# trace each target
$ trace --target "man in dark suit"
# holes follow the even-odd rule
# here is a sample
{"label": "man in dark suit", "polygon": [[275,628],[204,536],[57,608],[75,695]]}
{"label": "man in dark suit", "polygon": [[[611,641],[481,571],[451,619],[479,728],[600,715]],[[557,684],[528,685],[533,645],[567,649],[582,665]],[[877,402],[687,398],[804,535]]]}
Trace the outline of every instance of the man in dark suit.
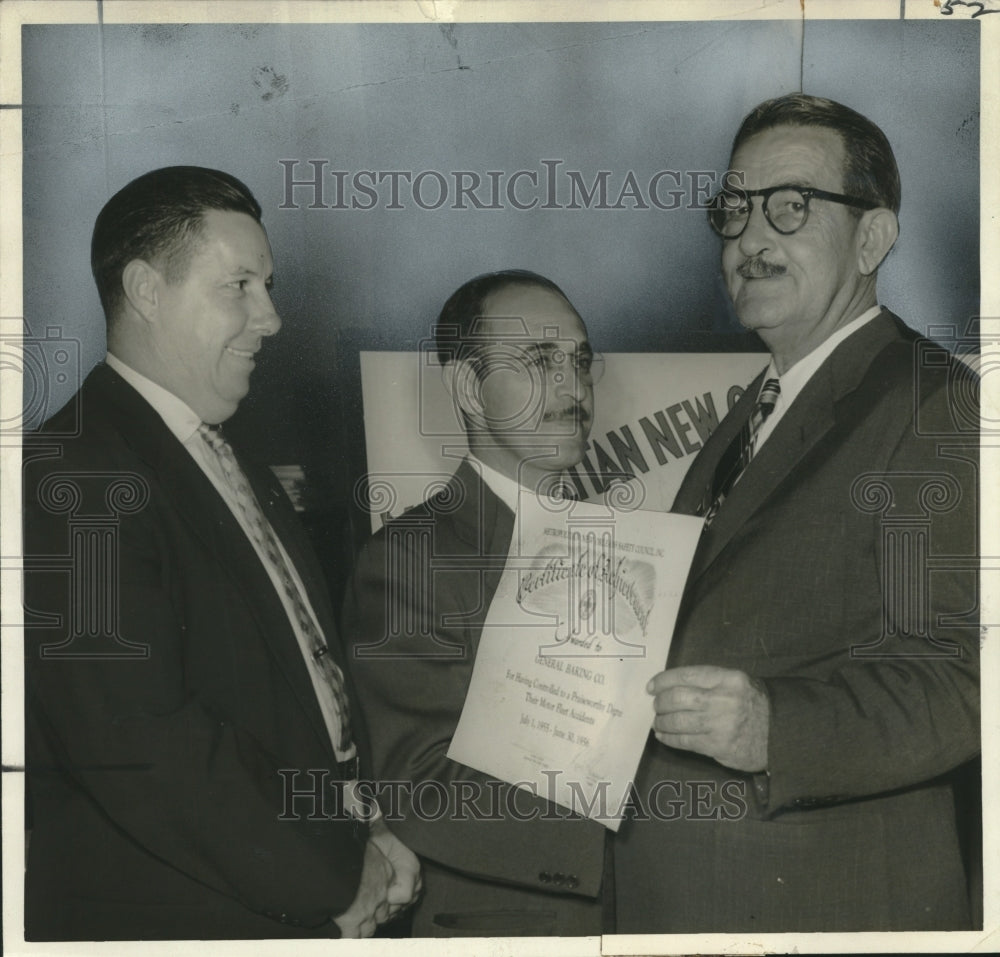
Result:
{"label": "man in dark suit", "polygon": [[557,285],[530,272],[506,271],[477,277],[460,287],[445,304],[435,331],[444,379],[467,436],[470,453],[444,488],[381,529],[362,550],[346,598],[342,629],[355,643],[348,657],[371,728],[376,777],[399,783],[395,794],[386,794],[383,808],[402,838],[422,857],[426,893],[414,911],[414,936],[593,935],[602,930],[601,890],[605,856],[604,827],[447,758],[446,754],[464,705],[483,626],[511,545],[519,496],[545,492],[585,451],[593,404],[593,381],[599,367],[580,317]]}
{"label": "man in dark suit", "polygon": [[[656,715],[636,784],[639,800],[663,781],[691,799],[683,814],[665,815],[653,807],[622,828],[616,850],[619,931],[630,932],[937,930],[972,927],[953,790],[957,770],[979,751],[976,499],[977,489],[976,382],[967,369],[876,304],[876,271],[896,239],[900,190],[895,160],[882,130],[849,108],[813,96],[792,95],[763,103],[746,118],[734,141],[728,187],[710,209],[710,223],[722,239],[722,272],[741,322],[762,336],[772,360],[704,446],[679,489],[674,510],[707,516],[705,529],[691,569],[667,668],[649,682]],[[739,792],[746,812],[732,815],[717,798]]]}
{"label": "man in dark suit", "polygon": [[271,475],[236,455],[218,428],[247,393],[257,351],[281,325],[270,298],[272,259],[258,204],[244,184],[224,173],[196,167],[171,167],[140,176],[111,198],[96,220],[91,261],[108,324],[108,359],[93,370],[72,403],[25,446],[27,750],[32,824],[24,907],[28,940],[367,936],[413,899],[419,883],[418,862],[380,820],[369,822],[358,796],[357,709],[348,699],[333,617],[315,560],[286,498]]}

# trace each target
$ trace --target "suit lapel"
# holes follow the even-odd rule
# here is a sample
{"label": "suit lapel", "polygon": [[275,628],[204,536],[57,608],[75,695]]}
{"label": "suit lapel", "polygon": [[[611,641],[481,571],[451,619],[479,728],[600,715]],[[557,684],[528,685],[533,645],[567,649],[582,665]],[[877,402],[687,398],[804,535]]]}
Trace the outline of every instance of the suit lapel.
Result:
{"label": "suit lapel", "polygon": [[507,559],[514,526],[514,515],[482,479],[473,466],[466,459],[458,469],[449,484],[454,486],[453,494],[464,494],[463,504],[454,512],[453,522],[456,534],[461,540],[474,549],[477,556],[486,559],[490,558]]}
{"label": "suit lapel", "polygon": [[86,405],[83,413],[90,422],[99,419],[112,425],[130,448],[161,480],[163,494],[174,502],[176,514],[191,527],[192,531],[205,547],[215,550],[218,544],[219,527],[226,525],[217,506],[218,496],[211,484],[157,413],[136,390],[108,366],[100,365],[90,374],[84,394]]}
{"label": "suit lapel", "polygon": [[675,497],[670,511],[693,515],[704,514],[713,501],[713,489],[715,472],[724,454],[749,419],[766,372],[766,367],[749,385],[736,404],[707,440],[702,451],[691,464]]}
{"label": "suit lapel", "polygon": [[[710,527],[705,530],[692,566],[691,581],[705,571],[753,516],[782,485],[792,479],[801,462],[836,424],[838,404],[856,389],[882,349],[899,336],[895,318],[885,310],[838,346],[807,383],[734,487]],[[749,416],[762,376],[758,378],[727,419],[739,417],[727,434],[735,434]],[[713,449],[713,467],[722,453],[722,449]],[[745,401],[749,394],[754,397],[747,409]]]}
{"label": "suit lapel", "polygon": [[[130,446],[158,478],[163,497],[172,504],[172,512],[213,555],[259,623],[259,631],[321,740],[329,746],[329,737],[306,666],[283,604],[266,570],[249,539],[212,484],[157,413],[127,382],[103,364],[92,372],[98,415],[112,423]],[[250,468],[247,474],[266,516],[277,514],[270,495]],[[297,561],[299,548],[285,546],[301,575],[305,574]],[[289,539],[284,528],[275,530],[285,544]]]}
{"label": "suit lapel", "polygon": [[481,478],[476,469],[466,460],[451,480],[465,491],[465,501],[450,518],[453,533],[466,549],[470,559],[470,568],[478,569],[478,574],[472,578],[462,575],[460,579],[468,584],[469,589],[463,601],[467,612],[463,615],[470,626],[473,654],[477,648],[483,626],[502,576],[514,532],[515,515]]}

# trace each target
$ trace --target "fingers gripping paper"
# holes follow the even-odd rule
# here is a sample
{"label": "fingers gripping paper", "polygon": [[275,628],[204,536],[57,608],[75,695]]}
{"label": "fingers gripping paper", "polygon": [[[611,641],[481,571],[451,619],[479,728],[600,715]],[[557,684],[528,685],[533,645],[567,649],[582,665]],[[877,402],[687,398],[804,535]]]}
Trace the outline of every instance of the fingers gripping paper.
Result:
{"label": "fingers gripping paper", "polygon": [[564,501],[560,507],[522,493],[513,543],[484,627],[463,712],[447,757],[545,797],[566,808],[599,821],[616,832],[653,717],[652,699],[644,690],[649,678],[664,668],[685,580],[701,530],[702,519],[672,514],[623,510],[607,505]]}

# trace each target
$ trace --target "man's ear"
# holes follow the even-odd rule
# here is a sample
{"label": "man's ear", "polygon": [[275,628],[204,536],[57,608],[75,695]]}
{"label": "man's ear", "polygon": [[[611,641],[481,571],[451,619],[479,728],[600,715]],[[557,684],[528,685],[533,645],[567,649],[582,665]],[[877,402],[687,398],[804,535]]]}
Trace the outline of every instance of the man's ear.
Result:
{"label": "man's ear", "polygon": [[160,288],[163,283],[163,277],[155,267],[143,259],[132,259],[124,268],[122,274],[122,285],[126,300],[133,310],[149,322],[156,317],[160,301]]}
{"label": "man's ear", "polygon": [[891,249],[898,237],[899,229],[897,216],[891,209],[880,207],[866,212],[861,217],[858,230],[858,268],[862,275],[871,275],[876,271]]}
{"label": "man's ear", "polygon": [[447,362],[442,368],[442,379],[457,411],[473,422],[481,424],[484,420],[479,378],[470,359],[457,359]]}

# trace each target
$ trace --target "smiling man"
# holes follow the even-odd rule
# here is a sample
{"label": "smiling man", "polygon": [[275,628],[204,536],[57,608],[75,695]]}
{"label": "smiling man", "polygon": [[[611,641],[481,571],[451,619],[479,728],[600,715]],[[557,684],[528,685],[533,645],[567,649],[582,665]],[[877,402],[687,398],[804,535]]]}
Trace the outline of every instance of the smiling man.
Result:
{"label": "smiling man", "polygon": [[445,757],[467,695],[481,633],[513,538],[519,497],[549,493],[560,481],[564,469],[582,460],[593,414],[593,386],[603,363],[592,351],[582,319],[556,284],[531,272],[509,270],[477,277],[460,287],[445,303],[436,325],[436,342],[444,378],[471,452],[444,488],[381,529],[362,550],[346,599],[342,628],[354,644],[349,659],[370,725],[376,777],[396,786],[383,807],[402,838],[423,858],[426,892],[414,911],[414,936],[581,936],[601,933],[605,847],[604,827]]}
{"label": "smiling man", "polygon": [[[77,399],[25,443],[25,601],[37,624],[26,629],[28,792],[32,830],[26,873],[25,928],[27,940],[185,939],[366,936],[412,901],[419,889],[419,863],[381,821],[360,821],[352,783],[358,779],[357,719],[321,574],[287,499],[271,475],[235,453],[219,429],[247,394],[256,354],[281,324],[270,297],[273,264],[259,206],[245,185],[226,173],[195,167],[170,167],[142,175],[113,196],[99,214],[92,239],[92,266],[107,321],[108,358],[89,375]],[[295,806],[302,780],[318,782],[321,792]]]}
{"label": "smiling man", "polygon": [[[709,209],[710,224],[720,238],[722,270],[737,316],[767,344],[772,360],[697,455],[677,495],[673,510],[706,517],[680,610],[668,667],[649,681],[654,722],[637,781],[640,796],[666,781],[700,789],[706,800],[675,821],[651,812],[623,826],[616,849],[619,932],[726,932],[944,930],[972,927],[967,875],[974,872],[975,847],[963,845],[961,831],[974,834],[973,811],[956,800],[979,751],[977,512],[976,380],[970,371],[876,303],[876,272],[897,238],[900,189],[895,157],[882,131],[860,114],[829,100],[793,93],[752,110],[734,139],[727,189]],[[747,813],[735,821],[711,800],[736,789],[747,798]]]}

